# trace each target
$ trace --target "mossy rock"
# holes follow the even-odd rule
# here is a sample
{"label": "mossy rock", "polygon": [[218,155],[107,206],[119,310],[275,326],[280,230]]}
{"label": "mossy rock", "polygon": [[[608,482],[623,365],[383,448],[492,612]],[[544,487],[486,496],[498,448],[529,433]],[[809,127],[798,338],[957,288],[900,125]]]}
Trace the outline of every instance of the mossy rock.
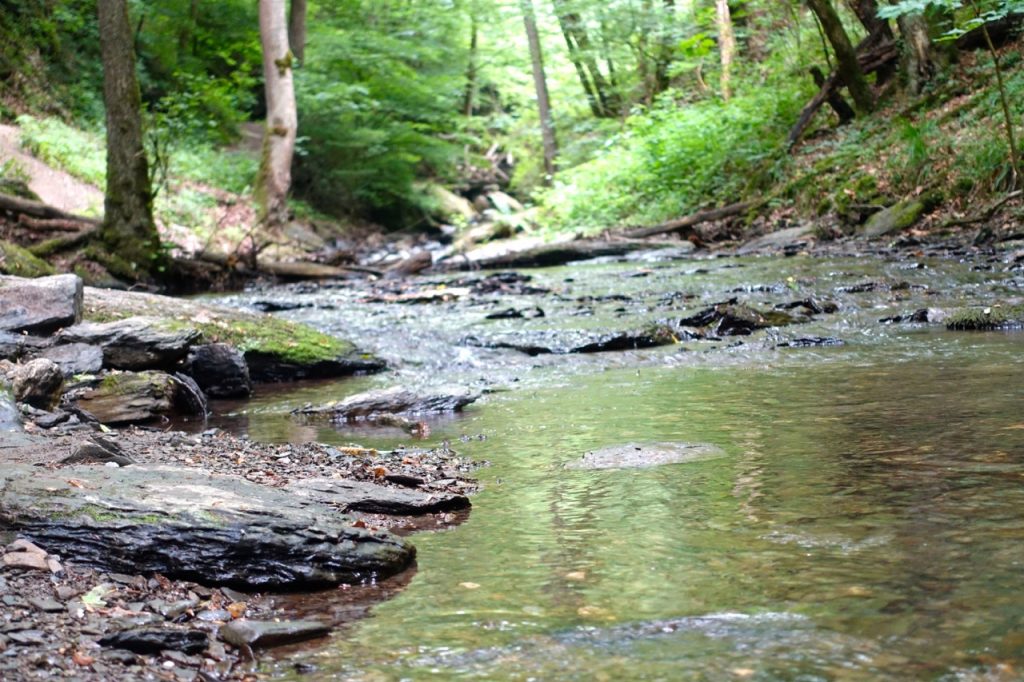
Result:
{"label": "mossy rock", "polygon": [[244,353],[253,381],[282,381],[300,378],[323,378],[384,369],[384,363],[371,354],[360,352],[352,343],[326,334],[306,325],[270,316],[188,300],[139,293],[102,290],[86,287],[85,316],[88,321],[107,322],[138,315],[162,317],[162,327],[170,331],[188,328],[196,330],[202,335],[199,343],[225,343]]}
{"label": "mossy rock", "polygon": [[998,305],[983,307],[967,308],[956,311],[950,315],[946,322],[947,329],[961,331],[1024,330],[1024,304]]}
{"label": "mossy rock", "polygon": [[55,269],[47,262],[35,256],[27,250],[11,242],[0,240],[0,273],[29,278],[46,276],[56,274]]}

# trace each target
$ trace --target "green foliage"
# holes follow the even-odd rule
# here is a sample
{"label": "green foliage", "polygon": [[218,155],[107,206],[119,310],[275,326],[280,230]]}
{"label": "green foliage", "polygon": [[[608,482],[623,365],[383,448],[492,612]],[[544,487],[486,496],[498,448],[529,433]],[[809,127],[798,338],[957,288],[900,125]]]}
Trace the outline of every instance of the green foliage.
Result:
{"label": "green foliage", "polygon": [[654,222],[684,214],[714,201],[730,202],[745,194],[764,188],[785,162],[784,138],[807,94],[801,85],[781,83],[750,90],[728,102],[709,100],[682,108],[665,107],[629,118],[626,133],[609,141],[607,149],[593,160],[563,174],[554,190],[543,201],[558,225],[576,228],[602,229],[615,224]]}
{"label": "green foliage", "polygon": [[295,73],[301,136],[295,179],[296,192],[322,210],[337,212],[363,211],[400,223],[403,216],[416,216],[424,198],[415,190],[414,180],[423,175],[443,176],[450,172],[458,149],[443,133],[456,129],[456,116],[464,86],[465,50],[452,47],[450,36],[460,28],[458,14],[433,11],[427,2],[379,2],[368,8],[365,3],[352,0],[321,9],[313,25],[306,65]]}
{"label": "green foliage", "polygon": [[105,186],[106,162],[105,142],[101,133],[79,129],[68,125],[57,118],[40,118],[24,115],[17,118],[17,122],[22,132],[22,145],[35,156],[49,164],[62,169],[79,179],[99,187]]}

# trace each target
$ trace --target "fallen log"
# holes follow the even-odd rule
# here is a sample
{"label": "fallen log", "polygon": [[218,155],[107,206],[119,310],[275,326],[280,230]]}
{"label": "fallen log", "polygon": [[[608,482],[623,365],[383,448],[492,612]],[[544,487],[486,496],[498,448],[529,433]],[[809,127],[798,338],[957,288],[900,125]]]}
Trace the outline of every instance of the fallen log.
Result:
{"label": "fallen log", "polygon": [[521,251],[514,251],[486,258],[474,259],[463,256],[454,256],[439,262],[433,266],[433,270],[444,271],[487,269],[506,269],[559,266],[571,262],[609,256],[621,256],[635,251],[651,249],[651,243],[631,241],[577,240],[575,241],[541,245]]}
{"label": "fallen log", "polygon": [[[731,217],[745,213],[760,203],[756,201],[743,201],[718,208],[705,210],[655,226],[631,229],[621,233],[624,237],[638,239],[667,233],[692,231],[695,226],[703,223]],[[697,238],[701,236],[694,233]]]}
{"label": "fallen log", "polygon": [[72,221],[91,226],[97,226],[101,224],[101,220],[70,213],[44,203],[6,194],[0,192],[0,210],[7,211],[14,214],[25,215],[39,219]]}
{"label": "fallen log", "polygon": [[[832,72],[821,84],[817,93],[802,110],[800,115],[787,136],[787,149],[792,149],[810,124],[817,112],[824,103],[832,101],[838,90],[843,84],[838,72]],[[858,53],[858,60],[864,73],[871,73],[896,60],[900,54],[896,45],[891,42],[885,42]]]}
{"label": "fallen log", "polygon": [[955,42],[956,48],[960,51],[969,51],[987,48],[987,42],[984,35],[986,30],[995,48],[1001,47],[1021,33],[1021,25],[1024,20],[1024,12],[1012,12],[1005,16],[975,27],[958,37]]}

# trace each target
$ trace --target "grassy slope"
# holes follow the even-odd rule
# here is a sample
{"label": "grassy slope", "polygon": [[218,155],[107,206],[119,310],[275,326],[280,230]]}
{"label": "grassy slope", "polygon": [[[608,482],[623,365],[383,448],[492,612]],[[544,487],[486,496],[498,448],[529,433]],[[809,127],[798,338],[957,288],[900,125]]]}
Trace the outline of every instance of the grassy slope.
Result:
{"label": "grassy slope", "polygon": [[[985,52],[964,55],[963,61],[935,80],[920,98],[890,97],[875,114],[837,129],[831,112],[824,108],[801,143],[789,154],[782,149],[785,135],[809,94],[799,87],[779,88],[770,84],[727,103],[713,102],[646,119],[605,154],[562,175],[560,184],[545,197],[546,212],[555,232],[568,229],[592,233],[617,225],[650,224],[692,213],[700,208],[748,199],[765,199],[768,205],[759,213],[777,225],[794,220],[811,220],[830,227],[825,232],[848,231],[873,211],[907,197],[926,194],[940,203],[940,214],[972,214],[1004,194],[1009,180],[1008,153],[991,60]],[[1024,69],[1018,44],[1003,49],[1005,74],[1016,121],[1024,117]],[[934,217],[928,224],[935,228],[943,221]]]}

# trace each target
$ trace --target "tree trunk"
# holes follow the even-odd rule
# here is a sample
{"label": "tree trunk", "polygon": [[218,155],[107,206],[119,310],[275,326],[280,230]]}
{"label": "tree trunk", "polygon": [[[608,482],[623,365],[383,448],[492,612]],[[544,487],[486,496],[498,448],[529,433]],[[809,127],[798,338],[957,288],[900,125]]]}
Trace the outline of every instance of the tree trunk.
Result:
{"label": "tree trunk", "polygon": [[479,30],[476,3],[471,3],[470,8],[470,14],[471,30],[468,60],[466,71],[466,82],[463,103],[463,112],[466,117],[472,117],[475,104],[475,98],[477,86],[478,56]]}
{"label": "tree trunk", "polygon": [[290,49],[301,67],[305,61],[304,57],[307,31],[306,21],[307,17],[307,0],[290,0],[288,27],[288,40]]}
{"label": "tree trunk", "polygon": [[558,19],[561,30],[568,49],[570,59],[573,64],[588,101],[592,113],[595,117],[599,118],[603,117],[604,113],[595,89],[590,80],[588,73],[579,56],[579,51],[576,45],[572,34],[560,14]]}
{"label": "tree trunk", "polygon": [[259,0],[259,18],[262,47],[267,115],[257,193],[262,209],[262,218],[269,228],[282,227],[288,219],[286,199],[291,185],[291,171],[297,128],[297,117],[292,73],[293,55],[289,48],[284,0]]}
{"label": "tree trunk", "polygon": [[932,52],[932,42],[930,37],[928,22],[921,14],[908,14],[898,17],[898,23],[904,43],[903,50],[903,67],[907,82],[908,90],[915,95],[920,94],[924,86],[936,73],[936,66]]}
{"label": "tree trunk", "polygon": [[130,24],[126,0],[98,0],[101,57],[104,71],[103,90],[106,113],[107,146],[105,211],[99,239],[115,258],[110,263],[118,276],[142,279],[159,267],[159,239],[152,211],[153,195],[143,140],[140,91],[136,76],[132,28]]}
{"label": "tree trunk", "polygon": [[571,57],[586,91],[588,87],[588,82],[597,104],[598,117],[617,117],[620,106],[617,95],[612,90],[600,69],[587,32],[578,13],[567,11],[563,0],[552,0]]}
{"label": "tree trunk", "polygon": [[544,164],[546,176],[544,184],[549,184],[556,170],[555,160],[557,155],[557,146],[543,61],[542,51],[533,8],[532,0],[520,0],[529,47],[534,83],[537,97],[538,109],[542,132]]}
{"label": "tree trunk", "polygon": [[[865,45],[869,47],[884,41],[894,42],[895,38],[888,21],[878,17],[878,5],[876,0],[849,0],[852,9],[868,33],[868,37]],[[895,66],[887,65],[878,71],[876,77],[878,85],[882,85],[890,80],[895,73]]]}
{"label": "tree trunk", "polygon": [[675,48],[674,37],[675,0],[664,0],[664,18],[662,24],[657,58],[656,59],[654,73],[653,94],[657,95],[667,90],[670,84],[669,70]]}
{"label": "tree trunk", "polygon": [[805,0],[819,20],[822,28],[835,53],[838,65],[837,69],[842,80],[849,90],[859,114],[868,113],[874,108],[874,96],[857,59],[856,53],[837,13],[830,0]]}
{"label": "tree trunk", "polygon": [[728,0],[716,0],[716,22],[721,65],[720,82],[721,95],[727,102],[731,97],[731,69],[736,47],[736,43]]}

